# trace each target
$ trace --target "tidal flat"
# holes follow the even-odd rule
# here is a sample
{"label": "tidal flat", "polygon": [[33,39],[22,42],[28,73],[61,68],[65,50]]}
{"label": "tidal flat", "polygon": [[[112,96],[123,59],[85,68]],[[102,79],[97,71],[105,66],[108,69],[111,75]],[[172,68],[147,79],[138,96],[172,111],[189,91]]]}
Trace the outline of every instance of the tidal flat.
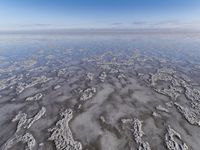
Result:
{"label": "tidal flat", "polygon": [[200,33],[159,33],[155,34],[151,33],[138,33],[125,34],[121,33],[115,34],[112,33],[104,34],[95,33],[91,34],[71,34],[73,33],[57,34],[18,34],[0,34],[0,149],[7,150],[122,150],[199,150],[200,144]]}

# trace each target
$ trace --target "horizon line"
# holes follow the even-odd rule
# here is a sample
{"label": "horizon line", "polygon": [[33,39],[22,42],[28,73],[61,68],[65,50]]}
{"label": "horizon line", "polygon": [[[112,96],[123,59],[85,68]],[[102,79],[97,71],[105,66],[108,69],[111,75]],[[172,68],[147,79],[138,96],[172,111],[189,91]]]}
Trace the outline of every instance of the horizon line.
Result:
{"label": "horizon line", "polygon": [[136,33],[195,33],[200,33],[200,29],[188,28],[170,27],[172,28],[52,28],[44,29],[46,28],[40,29],[11,29],[1,30],[0,28],[0,34],[39,34],[64,34],[71,33],[69,34],[78,33],[100,33],[127,33],[131,34]]}

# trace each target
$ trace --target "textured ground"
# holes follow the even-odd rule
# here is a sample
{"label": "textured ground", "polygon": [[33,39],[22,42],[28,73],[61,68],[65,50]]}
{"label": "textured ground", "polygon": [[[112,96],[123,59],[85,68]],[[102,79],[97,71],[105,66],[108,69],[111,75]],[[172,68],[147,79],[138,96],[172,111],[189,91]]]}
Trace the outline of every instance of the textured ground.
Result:
{"label": "textured ground", "polygon": [[0,149],[23,150],[21,149],[36,150],[128,150],[199,150],[200,142],[200,35],[188,33],[168,34],[138,34],[126,35],[121,34],[113,35],[67,35],[63,34],[57,35],[39,35],[35,34],[31,35],[26,34],[22,35],[0,35]]}

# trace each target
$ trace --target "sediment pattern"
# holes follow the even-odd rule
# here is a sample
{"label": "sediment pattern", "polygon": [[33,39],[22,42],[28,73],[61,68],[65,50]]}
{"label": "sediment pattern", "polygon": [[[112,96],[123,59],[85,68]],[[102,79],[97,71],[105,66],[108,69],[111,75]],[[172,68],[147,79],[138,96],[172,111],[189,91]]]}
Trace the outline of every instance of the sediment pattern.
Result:
{"label": "sediment pattern", "polygon": [[[180,134],[173,129],[169,126],[168,127],[167,132],[165,136],[165,142],[167,146],[168,149],[171,150],[188,150],[188,146],[182,141]],[[178,140],[175,139],[178,138]]]}
{"label": "sediment pattern", "polygon": [[71,109],[66,109],[65,111],[61,113],[61,120],[60,120],[56,123],[56,127],[49,129],[49,131],[53,133],[51,135],[48,139],[54,141],[57,150],[82,150],[82,146],[80,142],[74,140],[72,134],[72,133],[69,127],[69,122],[72,118],[73,117],[72,113],[73,113]]}
{"label": "sediment pattern", "polygon": [[[139,34],[118,36],[104,35],[95,35],[91,36],[83,35],[76,35],[70,36],[65,34],[52,36],[43,35],[26,38],[22,38],[24,36],[9,37],[6,43],[4,37],[0,41],[0,124],[1,128],[0,135],[0,149],[5,149],[53,150],[133,150],[137,149],[142,150],[199,150],[200,144],[200,71],[199,35],[189,35],[184,37],[176,34],[167,36],[160,33],[155,35],[148,35],[144,34]],[[13,42],[8,42],[12,39]]]}

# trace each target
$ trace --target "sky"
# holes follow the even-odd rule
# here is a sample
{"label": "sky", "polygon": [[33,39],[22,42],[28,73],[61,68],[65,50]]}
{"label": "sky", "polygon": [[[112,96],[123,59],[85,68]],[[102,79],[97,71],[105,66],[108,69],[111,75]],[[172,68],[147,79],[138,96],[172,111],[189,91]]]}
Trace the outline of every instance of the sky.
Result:
{"label": "sky", "polygon": [[178,27],[183,28],[200,28],[200,0],[0,0],[0,30],[29,29],[40,29],[63,28],[132,28],[174,28]]}

